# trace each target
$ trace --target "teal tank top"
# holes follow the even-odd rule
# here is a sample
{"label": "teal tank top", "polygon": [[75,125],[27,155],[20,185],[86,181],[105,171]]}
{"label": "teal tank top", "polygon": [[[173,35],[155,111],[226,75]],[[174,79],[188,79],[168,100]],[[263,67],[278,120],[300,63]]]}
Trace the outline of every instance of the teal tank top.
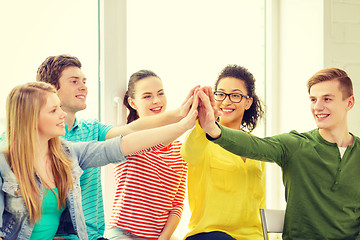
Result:
{"label": "teal tank top", "polygon": [[62,213],[65,208],[58,209],[58,197],[57,199],[58,191],[57,187],[52,190],[48,188],[44,188],[43,193],[43,201],[41,207],[41,216],[40,220],[35,223],[30,240],[36,240],[53,239],[55,236],[57,230],[60,222],[60,217]]}

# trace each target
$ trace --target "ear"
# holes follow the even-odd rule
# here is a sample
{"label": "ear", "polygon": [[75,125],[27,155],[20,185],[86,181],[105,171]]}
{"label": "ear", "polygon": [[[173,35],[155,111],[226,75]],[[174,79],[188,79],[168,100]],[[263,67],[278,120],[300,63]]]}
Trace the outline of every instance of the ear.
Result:
{"label": "ear", "polygon": [[131,97],[128,97],[128,102],[132,109],[133,108],[134,110],[138,110],[137,109],[136,105]]}
{"label": "ear", "polygon": [[349,97],[347,105],[347,109],[349,110],[353,108],[355,103],[355,99],[353,95]]}
{"label": "ear", "polygon": [[246,110],[248,110],[251,106],[253,102],[253,98],[251,97],[247,99],[246,98],[245,109]]}

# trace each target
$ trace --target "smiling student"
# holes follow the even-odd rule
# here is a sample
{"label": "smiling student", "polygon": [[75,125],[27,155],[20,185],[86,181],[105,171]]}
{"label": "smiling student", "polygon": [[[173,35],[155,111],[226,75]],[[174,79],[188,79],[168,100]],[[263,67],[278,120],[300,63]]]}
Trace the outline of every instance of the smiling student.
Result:
{"label": "smiling student", "polygon": [[[265,163],[238,156],[227,151],[207,139],[201,126],[197,123],[195,127],[186,138],[181,149],[181,154],[189,165],[188,188],[189,204],[191,211],[191,217],[189,225],[190,232],[186,236],[186,240],[209,240],[244,239],[259,240],[263,239],[259,208],[265,208]],[[257,125],[263,114],[262,104],[255,91],[255,78],[246,68],[236,65],[228,65],[221,71],[215,84],[215,108],[222,113],[218,122],[221,126],[226,126],[237,131],[252,131]]]}
{"label": "smiling student", "polygon": [[[184,203],[185,191],[187,172],[187,165],[180,155],[181,142],[175,141],[167,145],[159,145],[150,152],[141,152],[128,156],[128,161],[116,165],[115,169],[116,191],[113,206],[112,215],[109,222],[110,229],[106,231],[106,237],[111,240],[136,239],[150,239],[169,240],[176,228],[180,220]],[[161,79],[153,72],[149,70],[141,70],[132,74],[129,80],[128,89],[124,97],[124,105],[128,108],[129,112],[127,119],[128,124],[138,119],[159,114],[165,112],[167,104],[167,100]]]}
{"label": "smiling student", "polygon": [[[260,138],[224,127],[215,123],[213,111],[208,97],[200,92],[202,106],[199,113],[200,123],[210,140],[231,152],[242,156],[249,157],[263,161],[276,162],[282,169],[287,203],[284,226],[283,239],[359,239],[360,217],[360,138],[349,132],[347,122],[348,112],[353,108],[355,100],[353,94],[353,89],[351,80],[345,71],[335,68],[328,68],[318,72],[310,78],[307,84],[310,100],[310,106],[317,128],[308,132],[300,133],[295,131],[271,137]],[[210,94],[210,99],[214,98]]]}
{"label": "smiling student", "polygon": [[[81,69],[82,65],[79,59],[74,56],[64,55],[52,56],[47,57],[39,67],[37,73],[37,81],[46,82],[51,84],[56,87],[58,95],[61,101],[61,107],[67,114],[65,118],[66,129],[65,139],[72,142],[97,141],[103,141],[120,135],[124,136],[135,131],[157,127],[176,122],[185,117],[189,109],[192,99],[193,89],[190,93],[180,108],[160,114],[145,117],[124,126],[114,126],[103,124],[95,119],[80,119],[76,117],[77,113],[86,109],[87,105],[86,101],[88,92],[87,82],[89,81]],[[102,189],[101,176],[101,168],[85,169],[80,179],[82,195],[82,201],[89,238],[93,240],[102,239],[105,229]],[[65,239],[78,240],[77,236],[73,234],[62,235]],[[60,236],[63,229],[59,229]]]}
{"label": "smiling student", "polygon": [[[84,169],[102,166],[127,160],[125,156],[153,146],[159,144],[167,145],[186,131],[194,126],[197,115],[197,96],[187,117],[176,123],[157,128],[136,132],[123,137],[118,137],[105,141],[99,141],[71,143],[59,138],[65,134],[65,125],[66,113],[60,108],[60,100],[55,89],[52,85],[41,82],[36,82],[17,86],[10,93],[7,100],[7,129],[6,133],[7,141],[6,151],[0,153],[0,240],[30,239],[32,240],[53,239],[61,224],[65,234],[75,234],[80,240],[88,240],[81,200],[80,177]],[[64,221],[65,213],[69,213],[71,222]]]}

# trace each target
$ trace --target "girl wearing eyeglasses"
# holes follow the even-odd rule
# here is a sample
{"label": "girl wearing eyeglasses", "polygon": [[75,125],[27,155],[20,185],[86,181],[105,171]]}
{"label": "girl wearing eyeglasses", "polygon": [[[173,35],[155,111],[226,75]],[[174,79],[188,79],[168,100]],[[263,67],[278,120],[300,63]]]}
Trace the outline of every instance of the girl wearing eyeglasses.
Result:
{"label": "girl wearing eyeglasses", "polygon": [[[195,128],[189,133],[182,146],[181,153],[189,168],[188,175],[188,186],[189,204],[192,216],[189,224],[190,232],[184,237],[188,240],[205,240],[245,239],[258,240],[263,239],[259,209],[265,207],[265,163],[237,156],[223,149],[219,146],[207,140],[205,133],[198,122]],[[229,65],[222,70],[215,84],[215,107],[222,113],[217,122],[224,126],[242,131],[251,132],[256,126],[263,113],[261,103],[255,92],[255,80],[253,76],[246,68],[235,65]]]}

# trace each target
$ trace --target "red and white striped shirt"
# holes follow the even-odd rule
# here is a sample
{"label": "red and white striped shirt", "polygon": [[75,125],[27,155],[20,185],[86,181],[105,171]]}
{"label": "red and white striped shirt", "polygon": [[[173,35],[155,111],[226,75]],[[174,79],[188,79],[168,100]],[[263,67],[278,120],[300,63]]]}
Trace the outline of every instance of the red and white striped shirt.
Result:
{"label": "red and white striped shirt", "polygon": [[151,149],[153,151],[143,152],[137,154],[129,155],[126,161],[115,166],[115,171],[116,191],[113,206],[112,215],[109,222],[109,227],[119,227],[141,237],[157,240],[170,214],[175,215],[180,218],[182,213],[184,203],[187,173],[187,164],[182,158],[180,154],[181,142],[175,141],[166,147],[159,145]]}

